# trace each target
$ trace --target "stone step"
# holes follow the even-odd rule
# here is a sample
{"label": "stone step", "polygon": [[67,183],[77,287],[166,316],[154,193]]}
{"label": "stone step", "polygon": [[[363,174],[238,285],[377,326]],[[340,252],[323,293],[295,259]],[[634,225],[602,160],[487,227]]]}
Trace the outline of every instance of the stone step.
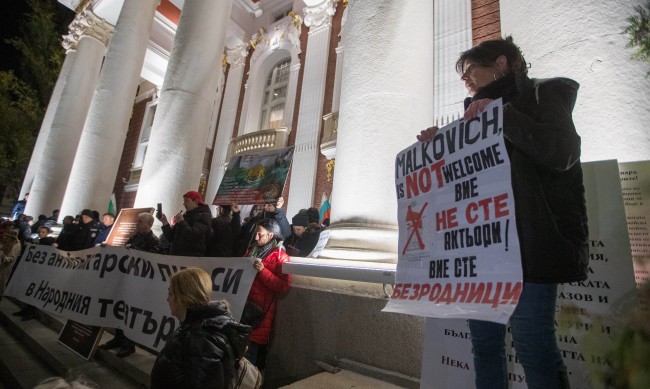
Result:
{"label": "stone step", "polygon": [[[122,360],[114,355],[114,351],[97,350],[94,360],[87,361],[58,342],[58,335],[64,323],[62,319],[40,312],[38,320],[21,321],[19,317],[11,315],[18,310],[20,306],[4,297],[0,303],[0,324],[2,328],[2,337],[3,351],[0,355],[1,376],[5,386],[13,388],[31,388],[42,379],[53,376],[72,378],[82,377],[106,388],[122,388],[127,389],[148,387],[149,375],[155,356],[145,351],[136,349],[136,353]],[[105,333],[102,343],[110,339],[112,335]],[[11,350],[10,354],[4,350]]]}

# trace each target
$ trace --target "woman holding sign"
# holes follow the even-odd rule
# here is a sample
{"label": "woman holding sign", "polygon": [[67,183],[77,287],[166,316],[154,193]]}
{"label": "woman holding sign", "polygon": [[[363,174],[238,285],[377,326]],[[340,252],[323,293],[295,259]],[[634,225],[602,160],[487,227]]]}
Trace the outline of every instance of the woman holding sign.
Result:
{"label": "woman holding sign", "polygon": [[[587,276],[588,256],[588,231],[580,155],[580,138],[576,132],[571,116],[579,84],[567,78],[531,79],[527,76],[528,67],[519,48],[508,38],[486,41],[462,53],[455,66],[470,95],[465,101],[464,120],[478,116],[494,99],[503,98],[503,115],[504,137],[511,164],[511,175],[515,204],[517,230],[520,241],[524,286],[517,306],[510,320],[514,345],[519,360],[524,368],[528,388],[569,388],[567,370],[557,345],[554,324],[557,284],[585,280]],[[478,320],[469,320],[474,356],[477,388],[508,388],[508,382],[504,342],[506,325]],[[417,136],[419,141],[426,142],[435,139],[437,127],[430,127]]]}

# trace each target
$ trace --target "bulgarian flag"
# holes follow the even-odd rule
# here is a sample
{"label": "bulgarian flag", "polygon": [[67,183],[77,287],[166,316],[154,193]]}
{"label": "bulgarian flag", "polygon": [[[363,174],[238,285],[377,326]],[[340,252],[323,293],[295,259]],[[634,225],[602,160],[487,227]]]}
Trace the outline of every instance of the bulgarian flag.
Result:
{"label": "bulgarian flag", "polygon": [[323,223],[325,219],[330,219],[331,207],[331,205],[328,197],[325,192],[324,194],[323,192],[321,200],[321,205],[319,211],[320,221],[321,225]]}

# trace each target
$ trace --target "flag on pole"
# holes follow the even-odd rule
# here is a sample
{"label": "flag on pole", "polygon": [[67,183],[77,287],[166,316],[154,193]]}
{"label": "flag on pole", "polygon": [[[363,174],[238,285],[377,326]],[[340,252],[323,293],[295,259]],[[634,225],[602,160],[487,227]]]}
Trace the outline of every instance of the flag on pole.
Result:
{"label": "flag on pole", "polygon": [[331,207],[331,205],[328,197],[326,193],[323,193],[322,196],[321,200],[321,204],[319,212],[320,219],[320,223],[323,224],[324,220],[329,219],[330,219]]}
{"label": "flag on pole", "polygon": [[117,215],[116,208],[117,201],[116,200],[115,194],[113,193],[110,198],[108,208],[108,212],[114,214],[112,215]]}

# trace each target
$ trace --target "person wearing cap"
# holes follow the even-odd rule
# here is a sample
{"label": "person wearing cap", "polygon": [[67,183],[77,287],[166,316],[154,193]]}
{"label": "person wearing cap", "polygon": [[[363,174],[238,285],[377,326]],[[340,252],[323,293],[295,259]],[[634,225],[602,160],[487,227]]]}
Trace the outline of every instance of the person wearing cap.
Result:
{"label": "person wearing cap", "polygon": [[172,217],[171,224],[164,213],[161,215],[162,229],[164,237],[170,242],[170,255],[183,256],[206,256],[207,252],[207,245],[211,230],[211,213],[210,209],[202,199],[199,193],[195,191],[189,191],[183,197],[183,204],[186,210],[184,214],[181,212]]}
{"label": "person wearing cap", "polygon": [[318,242],[319,236],[319,230],[313,231],[310,225],[310,220],[308,215],[305,211],[301,211],[292,218],[292,233],[290,237],[286,239],[284,243],[286,248],[287,253],[291,256],[306,257],[310,254]]}
{"label": "person wearing cap", "polygon": [[94,242],[98,234],[99,228],[98,222],[95,219],[93,211],[89,209],[84,209],[81,213],[81,217],[78,231],[72,239],[71,250],[73,251],[82,250],[94,247]]}

